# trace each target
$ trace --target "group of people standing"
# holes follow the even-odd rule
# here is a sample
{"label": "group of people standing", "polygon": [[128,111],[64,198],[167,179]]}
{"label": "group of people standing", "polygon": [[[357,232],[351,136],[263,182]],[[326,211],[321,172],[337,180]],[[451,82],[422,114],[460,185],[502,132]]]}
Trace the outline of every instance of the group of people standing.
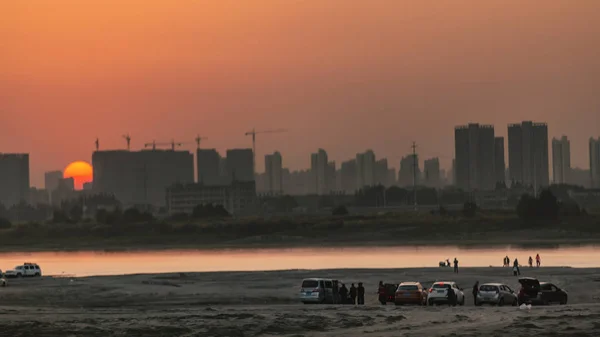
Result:
{"label": "group of people standing", "polygon": [[[518,259],[515,258],[514,262],[513,263],[513,272],[514,276],[518,276],[520,275],[520,271]],[[508,256],[506,256],[503,260],[503,266],[505,267],[509,267],[510,265],[510,260]],[[536,254],[536,259],[535,257],[536,262],[536,266],[539,268],[541,264],[541,259],[539,254]],[[533,266],[533,259],[530,255],[528,261],[528,263],[530,268],[534,267]]]}
{"label": "group of people standing", "polygon": [[338,292],[341,304],[353,304],[364,305],[365,289],[362,282],[359,282],[357,288],[352,282],[350,289],[346,288],[345,284],[341,284],[341,286]]}

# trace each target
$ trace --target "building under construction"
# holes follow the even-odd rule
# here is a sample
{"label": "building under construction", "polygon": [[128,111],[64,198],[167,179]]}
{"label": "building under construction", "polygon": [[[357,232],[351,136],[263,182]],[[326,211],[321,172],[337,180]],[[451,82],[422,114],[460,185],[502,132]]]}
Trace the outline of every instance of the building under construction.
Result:
{"label": "building under construction", "polygon": [[194,162],[193,154],[187,151],[153,149],[151,150],[131,151],[125,150],[95,151],[92,156],[93,174],[93,187],[94,193],[104,193],[114,195],[125,207],[135,205],[143,205],[164,206],[166,202],[166,189],[174,184],[186,184],[194,182]]}

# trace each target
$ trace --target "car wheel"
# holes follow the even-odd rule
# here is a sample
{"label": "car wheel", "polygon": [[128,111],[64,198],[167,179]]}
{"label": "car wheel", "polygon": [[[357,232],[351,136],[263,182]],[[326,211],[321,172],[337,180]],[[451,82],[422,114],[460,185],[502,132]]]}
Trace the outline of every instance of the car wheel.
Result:
{"label": "car wheel", "polygon": [[567,303],[567,298],[566,296],[561,300],[560,304],[562,305],[566,305]]}
{"label": "car wheel", "polygon": [[22,276],[21,272],[20,274],[19,272],[17,275],[17,278],[21,278]]}
{"label": "car wheel", "polygon": [[428,302],[429,306],[433,306],[434,305],[433,300],[429,300]]}
{"label": "car wheel", "polygon": [[513,306],[518,306],[518,300],[516,299],[514,299],[512,305]]}
{"label": "car wheel", "polygon": [[465,302],[465,299],[463,295],[461,302],[460,300],[459,304],[460,306],[464,306]]}
{"label": "car wheel", "polygon": [[35,273],[34,277],[35,276],[36,277],[40,277],[41,276],[40,273]]}
{"label": "car wheel", "polygon": [[503,306],[504,304],[504,300],[502,297],[498,303],[498,306]]}

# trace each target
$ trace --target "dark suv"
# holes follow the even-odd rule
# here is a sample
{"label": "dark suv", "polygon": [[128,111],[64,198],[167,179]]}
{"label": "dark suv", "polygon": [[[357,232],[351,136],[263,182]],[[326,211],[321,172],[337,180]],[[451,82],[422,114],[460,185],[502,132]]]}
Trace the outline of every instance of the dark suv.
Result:
{"label": "dark suv", "polygon": [[567,304],[568,294],[563,290],[551,283],[545,282],[540,282],[534,278],[520,278],[519,282],[522,286],[518,295],[518,300],[519,304],[540,304],[547,305],[552,303]]}

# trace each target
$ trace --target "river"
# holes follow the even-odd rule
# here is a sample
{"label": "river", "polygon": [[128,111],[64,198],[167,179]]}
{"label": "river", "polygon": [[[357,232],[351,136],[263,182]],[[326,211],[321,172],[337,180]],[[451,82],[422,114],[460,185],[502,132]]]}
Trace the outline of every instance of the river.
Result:
{"label": "river", "polygon": [[263,249],[179,250],[135,251],[106,252],[100,251],[12,253],[0,253],[0,269],[5,270],[26,262],[38,263],[46,275],[94,276],[145,273],[232,271],[257,271],[295,269],[375,268],[392,268],[437,267],[440,260],[457,258],[461,267],[473,267],[501,266],[503,257],[508,255],[512,262],[517,257],[521,265],[526,265],[528,257],[540,254],[543,266],[600,267],[600,246],[540,248],[527,249],[506,247],[484,248],[474,248],[413,246],[403,247],[317,248]]}

